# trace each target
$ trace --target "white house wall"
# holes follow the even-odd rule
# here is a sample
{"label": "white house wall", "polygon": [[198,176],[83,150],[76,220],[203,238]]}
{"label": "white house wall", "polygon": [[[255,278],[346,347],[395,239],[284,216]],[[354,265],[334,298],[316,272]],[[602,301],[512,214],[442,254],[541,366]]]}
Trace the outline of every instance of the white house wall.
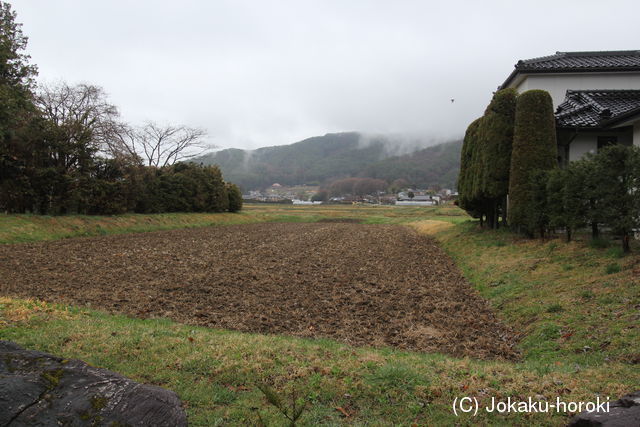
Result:
{"label": "white house wall", "polygon": [[566,90],[605,89],[617,89],[640,90],[640,73],[618,73],[597,73],[535,74],[526,76],[524,79],[516,88],[520,93],[532,89],[540,89],[548,91],[553,99],[554,109],[565,100]]}
{"label": "white house wall", "polygon": [[579,135],[570,143],[569,150],[569,161],[575,161],[581,159],[585,154],[590,152],[595,154],[597,151],[597,135]]}
{"label": "white house wall", "polygon": [[569,160],[573,161],[581,159],[587,152],[597,153],[598,137],[601,136],[614,136],[618,139],[618,143],[624,145],[629,146],[633,143],[637,143],[635,133],[638,132],[638,128],[634,127],[633,134],[630,129],[618,131],[614,130],[595,132],[591,132],[579,133],[571,142],[569,146]]}
{"label": "white house wall", "polygon": [[521,83],[516,86],[516,91],[517,89],[518,93],[521,93],[528,90],[529,89],[528,84],[528,80],[526,77],[525,79],[521,81]]}

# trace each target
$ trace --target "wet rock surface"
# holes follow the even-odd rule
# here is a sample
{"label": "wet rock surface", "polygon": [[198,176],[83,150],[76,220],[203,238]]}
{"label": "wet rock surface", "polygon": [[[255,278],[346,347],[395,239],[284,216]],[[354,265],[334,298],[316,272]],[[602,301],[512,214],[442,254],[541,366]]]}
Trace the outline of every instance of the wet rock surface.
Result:
{"label": "wet rock surface", "polygon": [[174,392],[156,386],[141,384],[110,371],[90,366],[80,360],[67,360],[41,352],[26,350],[11,342],[0,340],[0,426],[54,426],[58,425],[79,426],[107,425],[112,426],[187,426],[186,415],[177,396]]}
{"label": "wet rock surface", "polygon": [[573,417],[569,425],[571,427],[594,427],[598,426],[609,427],[623,427],[640,426],[640,391],[626,395],[620,399],[610,403],[609,412],[583,412]]}

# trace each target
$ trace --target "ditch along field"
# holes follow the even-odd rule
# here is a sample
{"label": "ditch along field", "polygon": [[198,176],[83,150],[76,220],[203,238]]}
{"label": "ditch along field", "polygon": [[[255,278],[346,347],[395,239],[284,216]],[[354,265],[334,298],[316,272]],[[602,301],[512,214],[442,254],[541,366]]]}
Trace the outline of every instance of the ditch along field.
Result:
{"label": "ditch along field", "polygon": [[[457,418],[450,408],[455,397],[473,396],[488,405],[491,398],[593,400],[596,395],[618,397],[640,386],[640,261],[637,255],[623,257],[616,247],[591,248],[583,241],[567,244],[559,240],[529,241],[505,232],[482,231],[456,207],[422,208],[250,205],[240,214],[178,214],[111,217],[62,217],[0,216],[0,265],[0,339],[10,339],[22,345],[114,370],[135,379],[173,389],[183,398],[192,425],[284,424],[285,418],[267,401],[257,385],[268,383],[287,405],[293,398],[307,403],[300,425],[333,424],[479,424],[563,425],[568,414],[501,414],[482,412]],[[123,233],[214,225],[229,226],[135,234]],[[60,240],[56,238],[82,236],[107,236]]]}

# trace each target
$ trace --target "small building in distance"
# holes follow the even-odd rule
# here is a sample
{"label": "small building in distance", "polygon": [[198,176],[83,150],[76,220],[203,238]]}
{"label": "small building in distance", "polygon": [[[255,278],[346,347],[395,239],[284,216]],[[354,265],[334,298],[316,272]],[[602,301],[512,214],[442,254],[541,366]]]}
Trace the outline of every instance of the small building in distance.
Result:
{"label": "small building in distance", "polygon": [[407,196],[399,196],[395,204],[399,206],[435,206],[440,204],[441,200],[440,196],[422,195],[416,195],[411,198]]}

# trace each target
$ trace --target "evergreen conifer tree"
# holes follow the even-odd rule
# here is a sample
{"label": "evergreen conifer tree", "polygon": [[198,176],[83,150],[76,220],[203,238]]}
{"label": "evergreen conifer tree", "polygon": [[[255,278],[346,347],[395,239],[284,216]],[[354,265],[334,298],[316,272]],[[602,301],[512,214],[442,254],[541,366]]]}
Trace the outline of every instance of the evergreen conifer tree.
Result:
{"label": "evergreen conifer tree", "polygon": [[540,230],[540,212],[534,211],[534,174],[538,171],[550,170],[557,167],[557,147],[552,100],[548,92],[541,90],[529,90],[518,96],[516,106],[513,146],[511,160],[509,188],[509,205],[508,218],[510,225],[519,231],[531,236]]}
{"label": "evergreen conifer tree", "polygon": [[506,208],[506,197],[508,193],[510,168],[514,126],[517,91],[511,87],[495,93],[491,102],[487,108],[480,124],[478,134],[482,141],[480,145],[482,149],[481,163],[479,167],[481,174],[481,188],[480,195],[486,207],[487,219],[490,227],[495,229],[498,225],[498,217],[502,212],[503,220]]}

